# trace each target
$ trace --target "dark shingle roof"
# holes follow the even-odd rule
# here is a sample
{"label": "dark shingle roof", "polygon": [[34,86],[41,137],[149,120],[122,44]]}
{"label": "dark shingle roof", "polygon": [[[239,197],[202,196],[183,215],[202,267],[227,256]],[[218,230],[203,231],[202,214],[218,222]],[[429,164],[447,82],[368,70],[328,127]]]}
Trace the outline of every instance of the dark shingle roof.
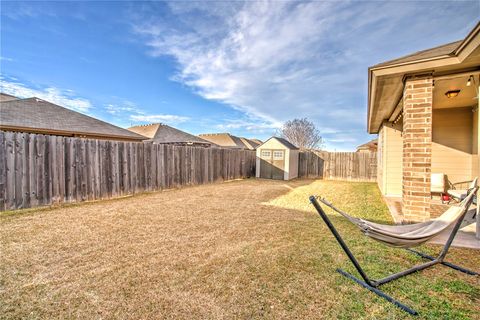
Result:
{"label": "dark shingle roof", "polygon": [[0,127],[19,130],[24,129],[30,131],[42,133],[46,131],[50,132],[54,131],[60,134],[77,134],[88,135],[111,138],[116,138],[142,140],[143,137],[127,130],[77,112],[34,97],[35,98],[20,99],[0,102]]}
{"label": "dark shingle roof", "polygon": [[19,98],[12,95],[6,94],[7,93],[0,92],[0,102],[2,101],[6,101],[15,100],[19,99]]}
{"label": "dark shingle roof", "polygon": [[265,141],[262,145],[267,143],[269,140],[274,139],[275,139],[286,147],[286,148],[294,150],[296,150],[300,149],[287,140],[283,138],[274,136]]}
{"label": "dark shingle roof", "polygon": [[463,40],[453,42],[436,47],[420,51],[398,58],[388,61],[383,62],[379,64],[372,66],[371,68],[383,67],[415,61],[420,60],[433,58],[452,54],[459,46]]}
{"label": "dark shingle roof", "polygon": [[210,133],[208,134],[200,134],[199,136],[204,139],[216,144],[222,147],[228,148],[239,149],[245,149],[254,150],[261,144],[255,139],[249,139],[232,135],[228,133]]}
{"label": "dark shingle roof", "polygon": [[256,139],[252,139],[244,138],[243,137],[239,139],[241,140],[241,141],[246,147],[247,148],[251,150],[255,150],[261,143],[262,142],[258,142]]}
{"label": "dark shingle roof", "polygon": [[178,143],[195,144],[199,144],[212,145],[212,143],[193,135],[188,133],[172,127],[165,124],[156,123],[154,124],[135,126],[127,129],[133,132],[140,134],[150,139],[150,141],[161,143]]}
{"label": "dark shingle roof", "polygon": [[294,149],[295,150],[300,149],[294,145],[287,140],[283,138],[279,137],[273,137],[276,139],[285,146],[290,149]]}

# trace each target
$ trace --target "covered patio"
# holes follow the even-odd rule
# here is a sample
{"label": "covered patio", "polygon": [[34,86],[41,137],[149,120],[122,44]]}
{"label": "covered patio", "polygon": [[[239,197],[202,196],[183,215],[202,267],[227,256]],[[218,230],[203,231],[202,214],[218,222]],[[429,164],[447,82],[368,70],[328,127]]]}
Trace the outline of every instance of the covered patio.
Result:
{"label": "covered patio", "polygon": [[[480,117],[479,107],[480,63],[480,23],[462,40],[419,52],[397,59],[369,67],[369,94],[368,131],[379,135],[378,150],[378,184],[396,222],[425,221],[439,216],[447,207],[440,202],[440,194],[431,194],[431,174],[441,174],[445,175],[445,194],[450,188],[466,189],[468,184],[456,184],[472,180],[479,175],[480,164],[478,154],[480,143],[478,125]],[[473,211],[457,239],[457,245],[461,243],[468,247],[480,248],[480,214],[473,221]]]}

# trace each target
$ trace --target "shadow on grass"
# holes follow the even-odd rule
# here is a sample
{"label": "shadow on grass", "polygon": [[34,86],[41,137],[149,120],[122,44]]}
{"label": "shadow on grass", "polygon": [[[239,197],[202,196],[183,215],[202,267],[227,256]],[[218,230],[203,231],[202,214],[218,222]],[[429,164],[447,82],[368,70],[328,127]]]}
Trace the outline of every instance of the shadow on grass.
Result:
{"label": "shadow on grass", "polygon": [[[342,294],[339,298],[338,308],[329,312],[332,317],[345,318],[356,318],[360,317],[373,318],[409,318],[410,316],[386,301],[335,272],[336,268],[341,268],[357,276],[357,272],[329,230],[308,201],[308,195],[319,194],[333,202],[336,207],[345,211],[353,216],[384,224],[394,224],[375,186],[365,183],[323,182],[314,181],[310,184],[296,189],[278,198],[273,199],[263,204],[279,208],[294,210],[306,218],[304,222],[293,222],[294,234],[301,235],[303,244],[309,241],[304,237],[310,237],[310,245],[319,247],[315,271],[321,276],[327,275],[332,278],[333,284]],[[480,297],[479,281],[478,277],[470,276],[443,266],[438,265],[428,269],[402,278],[382,286],[383,291],[420,312],[420,318],[431,319],[443,318],[468,319],[480,311],[477,301]],[[357,228],[333,210],[327,207],[328,216],[366,272],[374,280],[399,272],[426,261],[414,254],[402,249],[388,247],[364,236]],[[467,268],[478,270],[479,254],[473,250],[452,248],[447,258]],[[423,244],[418,250],[436,256],[442,247]],[[432,291],[432,283],[438,289]]]}

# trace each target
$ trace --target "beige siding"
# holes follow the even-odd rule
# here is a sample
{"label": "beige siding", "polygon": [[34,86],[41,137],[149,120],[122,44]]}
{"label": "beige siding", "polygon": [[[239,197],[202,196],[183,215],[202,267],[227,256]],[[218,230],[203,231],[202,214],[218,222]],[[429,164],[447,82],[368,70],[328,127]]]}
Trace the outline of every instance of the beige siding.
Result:
{"label": "beige siding", "polygon": [[479,172],[478,167],[479,167],[478,158],[478,109],[477,111],[472,113],[473,115],[473,123],[472,144],[472,177],[474,177],[478,176]]}
{"label": "beige siding", "polygon": [[289,173],[285,180],[296,178],[298,177],[298,169],[299,163],[298,165],[299,155],[299,151],[297,150],[289,150],[289,158],[288,156],[289,162],[289,166],[288,164],[289,169]]}
{"label": "beige siding", "polygon": [[377,183],[382,194],[384,194],[384,181],[383,177],[384,165],[384,160],[383,162],[384,156],[384,132],[383,127],[379,129],[378,137],[377,158]]}
{"label": "beige siding", "polygon": [[391,196],[402,196],[402,175],[403,153],[403,141],[401,129],[397,126],[397,127],[388,124],[384,126],[384,133],[385,137],[384,144],[384,194]]}
{"label": "beige siding", "polygon": [[433,116],[432,149],[432,173],[445,173],[451,182],[465,181],[472,178],[472,162],[477,158],[472,156],[474,140],[473,138],[474,116],[470,108],[454,108],[450,109],[434,109]]}
{"label": "beige siding", "polygon": [[289,180],[298,177],[298,160],[299,154],[298,150],[291,150],[287,148],[281,143],[277,139],[272,138],[267,141],[256,150],[256,178],[260,177],[260,169],[261,163],[260,158],[261,150],[267,149],[270,150],[284,150],[285,163],[284,164],[284,180]]}

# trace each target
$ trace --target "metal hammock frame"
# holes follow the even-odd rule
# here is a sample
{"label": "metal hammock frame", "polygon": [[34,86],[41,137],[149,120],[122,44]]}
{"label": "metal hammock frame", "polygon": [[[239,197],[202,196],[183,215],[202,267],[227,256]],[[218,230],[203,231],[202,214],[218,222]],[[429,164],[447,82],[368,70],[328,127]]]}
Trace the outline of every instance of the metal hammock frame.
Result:
{"label": "metal hammock frame", "polygon": [[[328,217],[315,196],[310,196],[310,201],[350,260],[359,274],[361,279],[339,268],[336,269],[340,274],[354,281],[365,288],[390,302],[411,315],[418,315],[417,311],[411,308],[378,289],[381,285],[411,274],[434,266],[440,264],[473,276],[479,276],[479,273],[469,270],[449,262],[444,261],[450,247],[462,223],[471,202],[467,203],[463,214],[458,218],[448,239],[440,253],[436,258],[418,251],[410,249],[405,249],[429,261],[400,272],[388,276],[378,280],[374,280],[368,277],[347,245]],[[337,211],[339,211],[325,200],[320,199],[324,204]]]}

